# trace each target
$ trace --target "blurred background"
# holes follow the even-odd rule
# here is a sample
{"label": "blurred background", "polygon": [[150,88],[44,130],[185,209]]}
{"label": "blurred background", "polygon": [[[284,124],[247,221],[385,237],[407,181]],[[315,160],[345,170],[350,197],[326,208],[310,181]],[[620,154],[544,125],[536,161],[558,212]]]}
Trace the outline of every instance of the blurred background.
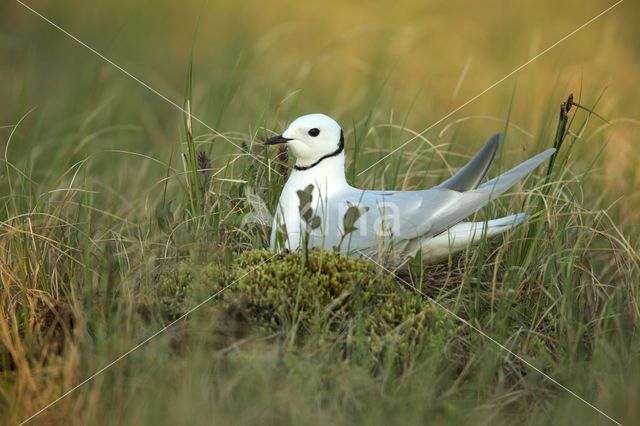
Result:
{"label": "blurred background", "polygon": [[[212,127],[243,143],[267,129],[279,132],[292,119],[304,113],[323,112],[336,118],[350,135],[373,109],[373,122],[382,128],[396,125],[422,131],[614,3],[613,1],[492,1],[470,4],[464,1],[338,2],[259,1],[227,2],[167,2],[137,1],[86,2],[75,0],[37,1],[25,3],[175,102],[182,106],[191,47],[198,20],[199,25],[193,46],[193,114]],[[104,153],[92,159],[92,176],[113,173],[113,159],[103,152],[110,150],[134,151],[180,166],[175,152],[183,130],[181,112],[13,0],[0,3],[0,126],[11,126],[31,110],[19,132],[29,132],[29,146],[13,145],[7,155],[18,165],[28,157],[33,175],[45,183],[51,162],[77,162],[96,152]],[[448,148],[464,157],[472,154],[492,132],[503,130],[506,118],[511,120],[505,149],[530,155],[553,137],[559,104],[571,91],[582,105],[592,107],[611,122],[610,126],[592,115],[586,134],[598,137],[579,139],[577,152],[594,154],[582,160],[588,164],[608,140],[608,145],[592,176],[605,183],[608,203],[624,197],[617,205],[625,219],[636,220],[639,178],[635,165],[640,155],[637,141],[639,112],[635,88],[640,70],[640,38],[636,26],[640,5],[627,0],[426,133],[432,143],[450,143],[455,130],[455,145]],[[363,165],[370,164],[414,135],[400,130],[390,137],[380,131],[365,139],[361,149]],[[119,155],[119,178],[126,183],[128,174],[146,166],[155,178],[167,171],[139,159]],[[221,166],[238,149],[218,138],[209,138],[210,151]],[[392,157],[397,159],[423,148],[416,140]],[[57,149],[57,141],[63,138],[77,139],[73,149]],[[212,132],[195,123],[196,136]],[[3,146],[12,127],[1,127]],[[348,160],[354,149],[353,137],[347,143]]]}

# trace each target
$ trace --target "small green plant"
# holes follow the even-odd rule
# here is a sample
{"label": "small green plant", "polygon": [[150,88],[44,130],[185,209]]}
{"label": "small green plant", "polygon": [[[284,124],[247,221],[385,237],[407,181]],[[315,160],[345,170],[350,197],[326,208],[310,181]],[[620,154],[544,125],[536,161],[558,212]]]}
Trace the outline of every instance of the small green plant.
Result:
{"label": "small green plant", "polygon": [[355,225],[355,222],[364,214],[370,209],[367,206],[359,207],[349,202],[347,202],[349,206],[343,217],[343,232],[340,240],[336,248],[337,252],[340,253],[343,242],[347,236],[358,229]]}
{"label": "small green plant", "polygon": [[303,249],[305,260],[305,265],[308,265],[308,256],[310,235],[312,231],[320,227],[321,223],[320,217],[314,214],[312,206],[312,195],[314,186],[310,184],[303,190],[298,190],[297,195],[299,199],[299,214],[304,226],[303,232]]}

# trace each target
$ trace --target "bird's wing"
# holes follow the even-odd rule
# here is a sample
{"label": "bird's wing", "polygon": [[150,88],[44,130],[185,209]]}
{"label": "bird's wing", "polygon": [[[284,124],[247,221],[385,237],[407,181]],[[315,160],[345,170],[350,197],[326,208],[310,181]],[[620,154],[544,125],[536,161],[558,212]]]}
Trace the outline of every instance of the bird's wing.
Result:
{"label": "bird's wing", "polygon": [[489,202],[502,194],[553,154],[553,148],[535,156],[503,174],[471,190],[463,192],[440,186],[420,191],[365,191],[350,187],[333,195],[329,200],[326,218],[327,222],[323,236],[318,229],[318,241],[322,240],[325,247],[337,246],[344,229],[343,220],[349,204],[368,208],[355,223],[356,228],[346,239],[343,247],[352,250],[374,247],[387,246],[392,242],[396,248],[401,249],[413,239],[437,235],[471,215]]}
{"label": "bird's wing", "polygon": [[555,149],[551,148],[533,157],[501,175],[481,185],[476,189],[464,192],[458,195],[450,194],[444,197],[442,194],[432,195],[431,190],[423,191],[424,199],[424,206],[426,211],[431,211],[434,201],[436,205],[443,197],[448,200],[449,204],[446,209],[438,208],[435,214],[428,213],[428,227],[427,232],[434,235],[443,231],[462,220],[502,194],[525,177],[554,153]]}
{"label": "bird's wing", "polygon": [[492,136],[478,153],[460,170],[454,175],[436,187],[446,189],[463,192],[477,188],[488,172],[494,160],[502,140],[502,134],[498,133]]}
{"label": "bird's wing", "polygon": [[330,247],[337,246],[344,231],[344,217],[350,204],[366,210],[355,223],[356,229],[347,236],[343,245],[344,249],[351,250],[374,247],[391,242],[403,230],[415,229],[419,223],[412,222],[422,220],[423,197],[416,191],[364,191],[353,187],[349,187],[338,193],[333,194],[326,204],[327,213],[323,218],[324,229],[317,232],[318,241],[322,238],[323,247]]}
{"label": "bird's wing", "polygon": [[380,191],[362,191],[352,188],[352,192],[342,194],[341,198],[345,204],[347,200],[356,205],[365,206],[369,209],[356,223],[358,230],[351,238],[351,248],[374,247],[383,238],[392,237],[394,241],[409,240],[418,237],[422,238],[439,234],[472,214],[492,200],[498,197],[532,171],[554,153],[555,149],[550,149],[535,156],[503,174],[479,186],[475,189],[463,192],[441,187],[435,187],[427,190],[417,191],[386,192]]}

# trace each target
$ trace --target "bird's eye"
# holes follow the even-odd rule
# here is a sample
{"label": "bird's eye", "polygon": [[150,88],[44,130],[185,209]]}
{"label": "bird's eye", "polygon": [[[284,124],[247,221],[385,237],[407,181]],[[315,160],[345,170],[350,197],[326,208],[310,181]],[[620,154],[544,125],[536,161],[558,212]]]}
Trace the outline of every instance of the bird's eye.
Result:
{"label": "bird's eye", "polygon": [[309,130],[308,133],[310,136],[315,137],[319,135],[320,134],[320,130],[316,128],[313,128]]}

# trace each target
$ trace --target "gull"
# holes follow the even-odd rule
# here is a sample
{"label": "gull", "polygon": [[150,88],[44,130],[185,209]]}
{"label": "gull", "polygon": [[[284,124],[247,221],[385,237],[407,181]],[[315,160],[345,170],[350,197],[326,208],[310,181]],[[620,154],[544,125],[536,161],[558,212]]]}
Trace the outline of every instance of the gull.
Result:
{"label": "gull", "polygon": [[[345,248],[348,254],[372,254],[384,252],[391,253],[393,259],[407,259],[421,250],[423,260],[430,263],[437,262],[486,238],[501,234],[526,220],[528,216],[524,212],[483,222],[466,222],[462,221],[516,184],[552,155],[556,149],[548,149],[495,178],[483,183],[501,144],[502,134],[494,134],[484,146],[462,169],[440,184],[429,189],[409,191],[386,191],[357,189],[348,184],[345,175],[344,133],[337,122],[324,114],[309,114],[298,118],[280,135],[269,138],[265,145],[286,144],[297,160],[282,190],[273,222],[270,244],[274,250],[295,250],[305,247],[317,247],[323,249]],[[305,189],[312,196],[303,207],[304,193]],[[311,209],[311,214],[303,214],[305,209]]]}

